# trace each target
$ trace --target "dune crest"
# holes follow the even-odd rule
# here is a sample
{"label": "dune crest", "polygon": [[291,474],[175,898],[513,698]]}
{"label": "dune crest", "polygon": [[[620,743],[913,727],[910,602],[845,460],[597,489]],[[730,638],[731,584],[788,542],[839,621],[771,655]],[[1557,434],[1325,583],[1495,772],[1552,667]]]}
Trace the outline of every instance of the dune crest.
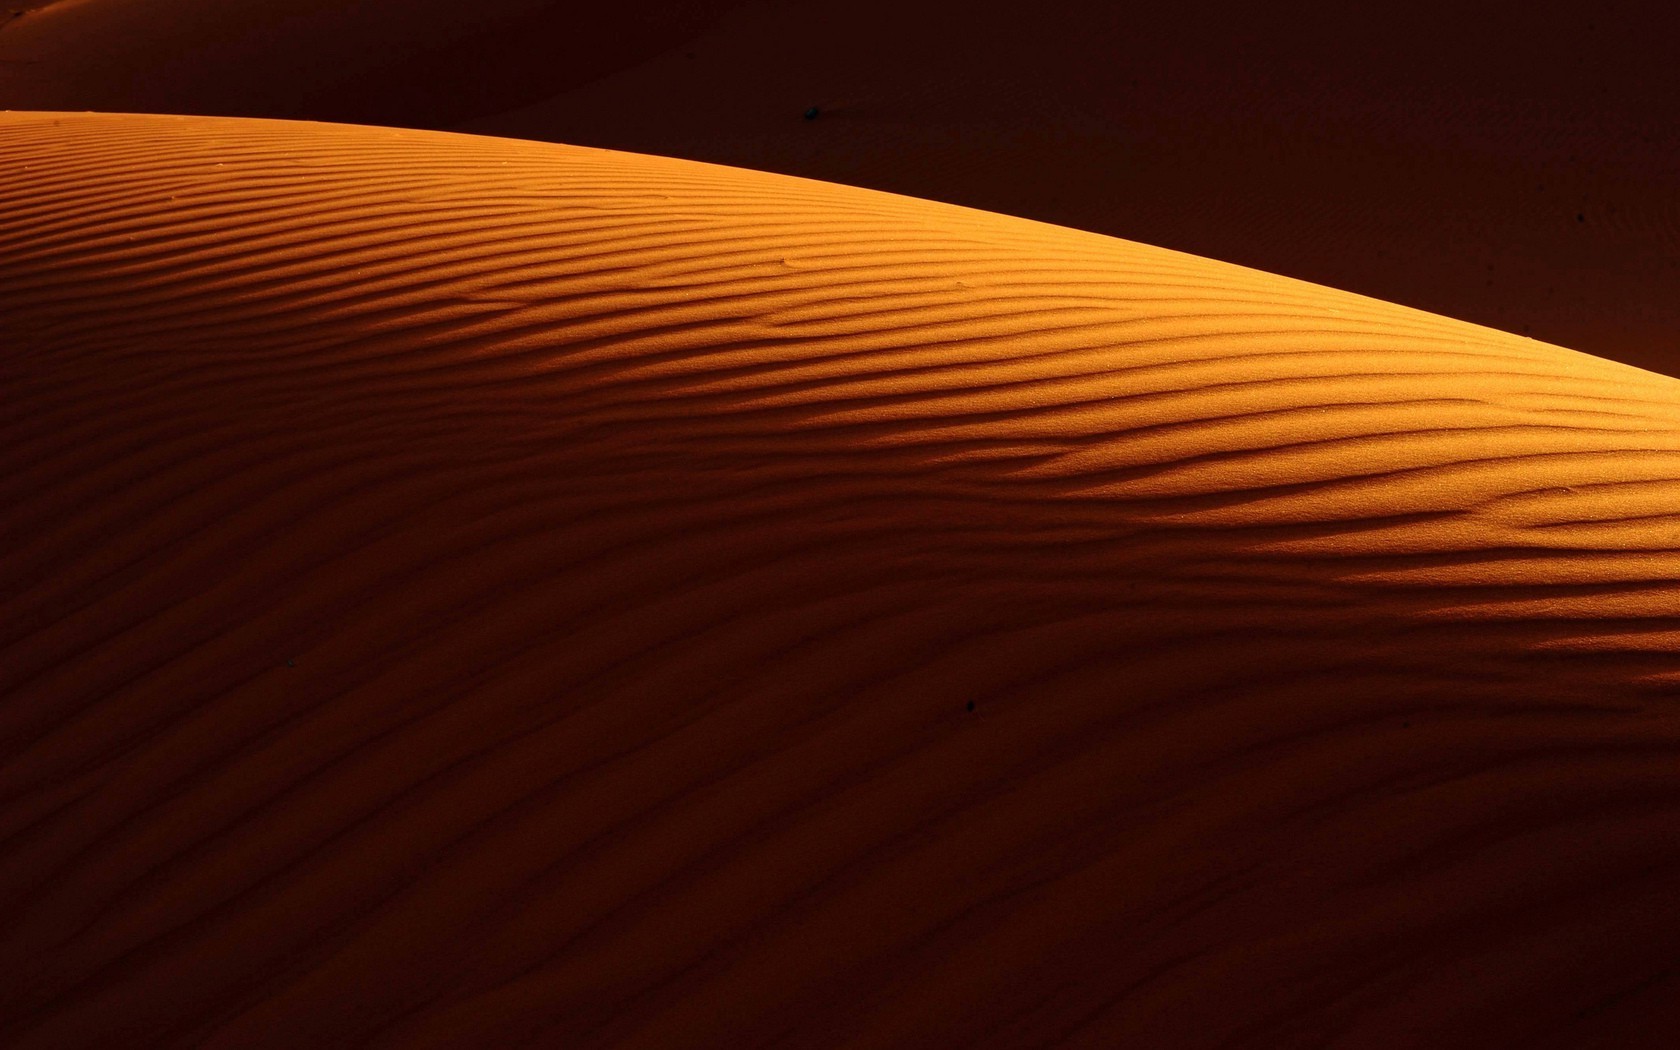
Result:
{"label": "dune crest", "polygon": [[0,113],[0,536],[0,1040],[9,1046],[890,1045],[1625,1045],[1673,1029],[1680,856],[1680,381],[1397,306],[1157,248],[904,197],[655,157],[446,134],[232,119]]}

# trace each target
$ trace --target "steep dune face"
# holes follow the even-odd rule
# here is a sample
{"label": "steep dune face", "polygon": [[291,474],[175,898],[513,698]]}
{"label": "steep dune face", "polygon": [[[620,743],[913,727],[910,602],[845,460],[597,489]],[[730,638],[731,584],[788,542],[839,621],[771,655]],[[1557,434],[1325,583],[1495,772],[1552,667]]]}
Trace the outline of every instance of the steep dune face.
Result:
{"label": "steep dune face", "polygon": [[1529,340],[1157,248],[907,198],[660,158],[430,133],[197,118],[14,114],[0,118],[0,536],[0,1039],[10,1046],[993,1045],[1628,1045],[1673,1032],[1679,910],[1680,382]]}

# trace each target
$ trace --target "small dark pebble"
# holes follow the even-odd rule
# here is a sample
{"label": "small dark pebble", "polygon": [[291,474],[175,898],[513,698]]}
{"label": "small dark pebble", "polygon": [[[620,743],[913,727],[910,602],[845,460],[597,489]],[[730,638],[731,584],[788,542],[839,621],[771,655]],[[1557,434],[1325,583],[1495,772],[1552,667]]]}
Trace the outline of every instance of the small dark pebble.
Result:
{"label": "small dark pebble", "polygon": [[816,106],[810,106],[804,111],[803,116],[805,120],[815,120],[820,114],[820,109]]}
{"label": "small dark pebble", "polygon": [[1584,213],[1577,213],[1577,221],[1583,223],[1584,223]]}
{"label": "small dark pebble", "polygon": [[289,668],[295,667],[295,660],[291,659],[286,660],[286,666]]}
{"label": "small dark pebble", "polygon": [[1409,721],[1402,721],[1402,728],[1408,729],[1411,728],[1412,723]]}
{"label": "small dark pebble", "polygon": [[966,703],[966,710],[972,713],[975,709],[975,704],[972,700]]}

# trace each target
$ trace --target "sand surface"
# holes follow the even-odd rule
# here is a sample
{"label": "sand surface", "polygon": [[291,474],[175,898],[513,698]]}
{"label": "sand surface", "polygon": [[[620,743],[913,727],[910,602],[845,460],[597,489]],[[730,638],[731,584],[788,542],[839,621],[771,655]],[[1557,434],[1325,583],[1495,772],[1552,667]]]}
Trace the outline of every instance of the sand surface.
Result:
{"label": "sand surface", "polygon": [[1256,266],[1680,375],[1680,64],[1674,57],[1680,14],[1667,0],[1596,5],[1429,0],[1377,5],[1311,0],[1249,5],[1063,0],[1050,4],[936,0],[620,0],[596,5],[539,0],[263,0],[63,0],[0,28],[0,108],[208,113],[453,129],[680,156],[861,185],[1039,219]]}
{"label": "sand surface", "polygon": [[0,1042],[9,1047],[210,1046],[1662,1046],[1677,1028],[1680,851],[1680,381],[1435,315],[1153,247],[904,197],[675,160],[466,136],[249,120],[11,113],[0,122],[0,874]]}

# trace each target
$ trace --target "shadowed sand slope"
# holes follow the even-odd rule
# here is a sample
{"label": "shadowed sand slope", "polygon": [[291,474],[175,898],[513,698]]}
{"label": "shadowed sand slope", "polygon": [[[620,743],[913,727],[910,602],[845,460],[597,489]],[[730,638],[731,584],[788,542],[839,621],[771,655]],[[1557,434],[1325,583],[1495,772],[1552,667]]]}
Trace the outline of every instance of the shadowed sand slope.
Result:
{"label": "shadowed sand slope", "polygon": [[464,136],[228,119],[10,114],[0,120],[0,987],[0,1041],[9,1046],[789,1046],[1638,1045],[1674,1032],[1680,918],[1680,382],[1487,329],[1161,249],[908,198],[666,159]]}
{"label": "shadowed sand slope", "polygon": [[341,119],[376,124],[439,126],[533,102],[644,61],[704,27],[741,0],[620,0],[614,4],[582,5],[561,0],[263,0],[259,3],[198,0],[9,0],[0,11],[0,106]]}

